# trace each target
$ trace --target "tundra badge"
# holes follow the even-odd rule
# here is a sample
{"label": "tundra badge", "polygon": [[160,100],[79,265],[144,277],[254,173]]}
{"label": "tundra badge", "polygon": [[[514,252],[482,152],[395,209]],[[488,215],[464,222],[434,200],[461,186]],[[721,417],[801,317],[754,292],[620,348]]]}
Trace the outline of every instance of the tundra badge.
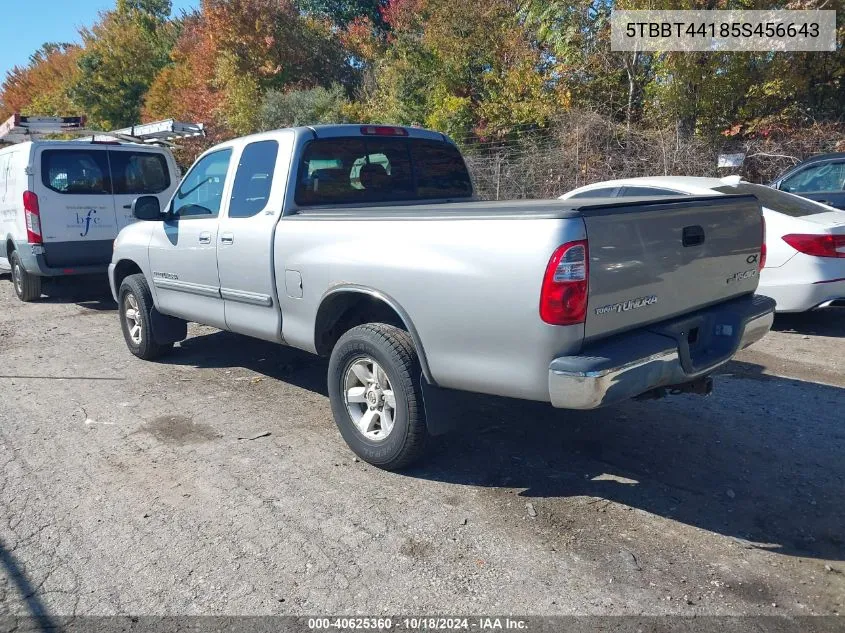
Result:
{"label": "tundra badge", "polygon": [[613,312],[619,313],[641,308],[655,304],[658,299],[656,295],[652,295],[650,296],[642,297],[600,307],[595,309],[595,315],[602,315]]}

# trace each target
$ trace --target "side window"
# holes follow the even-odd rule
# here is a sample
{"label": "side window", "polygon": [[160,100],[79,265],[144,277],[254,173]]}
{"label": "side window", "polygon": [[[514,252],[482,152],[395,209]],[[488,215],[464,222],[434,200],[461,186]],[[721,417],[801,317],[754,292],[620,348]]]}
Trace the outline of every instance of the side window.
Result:
{"label": "side window", "polygon": [[621,191],[620,196],[629,197],[667,196],[671,196],[688,195],[688,194],[671,190],[652,187],[630,186],[626,186]]}
{"label": "side window", "polygon": [[111,165],[112,180],[115,194],[132,194],[139,195],[160,193],[170,186],[170,175],[165,157],[157,153],[149,152],[109,151],[109,158]]}
{"label": "side window", "polygon": [[235,177],[229,210],[228,214],[230,218],[246,218],[254,216],[265,209],[268,204],[279,147],[277,141],[259,141],[246,146],[242,153]]}
{"label": "side window", "polygon": [[111,184],[108,177],[109,172],[106,152],[99,150],[87,150],[62,149],[58,150],[43,150],[41,157],[41,173],[42,183],[51,190],[64,194],[79,194],[96,195],[111,194]]}
{"label": "side window", "polygon": [[818,192],[841,192],[845,187],[845,162],[828,162],[811,166],[783,180],[779,188],[784,191],[795,193]]}
{"label": "side window", "polygon": [[232,149],[224,149],[207,155],[200,159],[189,172],[181,184],[173,200],[171,212],[176,216],[180,218],[202,217],[207,218],[217,217],[221,205],[226,176],[231,156]]}
{"label": "side window", "polygon": [[608,188],[599,188],[581,192],[574,195],[568,199],[596,198],[613,197],[613,194],[617,187],[610,187]]}

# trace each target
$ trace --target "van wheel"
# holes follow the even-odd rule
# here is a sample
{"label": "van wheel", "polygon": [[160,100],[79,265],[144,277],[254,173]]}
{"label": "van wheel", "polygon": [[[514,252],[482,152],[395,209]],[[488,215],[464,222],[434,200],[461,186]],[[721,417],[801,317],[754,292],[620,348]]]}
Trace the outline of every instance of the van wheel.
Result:
{"label": "van wheel", "polygon": [[333,415],[342,436],[352,450],[363,460],[384,470],[396,470],[406,467],[423,454],[427,433],[420,381],[421,371],[416,350],[409,334],[401,329],[385,324],[372,323],[353,328],[343,335],[332,350],[328,373],[328,386]]}
{"label": "van wheel", "polygon": [[148,284],[143,274],[134,274],[125,278],[121,284],[119,291],[119,314],[122,330],[126,344],[132,354],[145,360],[152,360],[160,356],[172,348],[172,344],[159,344],[154,341],[150,326],[152,321],[151,314],[154,305]]}
{"label": "van wheel", "polygon": [[42,291],[42,282],[41,277],[27,272],[22,265],[20,257],[16,250],[11,253],[10,261],[12,272],[12,280],[16,294],[21,301],[30,302],[40,298]]}

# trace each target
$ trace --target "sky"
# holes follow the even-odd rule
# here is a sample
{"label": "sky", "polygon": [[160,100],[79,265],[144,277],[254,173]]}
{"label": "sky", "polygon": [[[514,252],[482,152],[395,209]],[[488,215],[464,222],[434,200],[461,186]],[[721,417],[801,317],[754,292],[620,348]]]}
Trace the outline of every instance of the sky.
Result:
{"label": "sky", "polygon": [[[7,72],[17,65],[24,65],[28,62],[29,56],[45,42],[80,42],[78,32],[80,27],[92,25],[96,21],[99,12],[112,8],[115,4],[115,0],[0,0],[0,81],[6,77]],[[174,13],[198,6],[200,0],[173,0]]]}

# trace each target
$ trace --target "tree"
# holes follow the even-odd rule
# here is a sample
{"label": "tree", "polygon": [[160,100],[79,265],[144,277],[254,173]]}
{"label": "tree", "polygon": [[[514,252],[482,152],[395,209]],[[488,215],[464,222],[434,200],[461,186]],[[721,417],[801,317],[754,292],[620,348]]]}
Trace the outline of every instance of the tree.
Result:
{"label": "tree", "polygon": [[357,20],[367,19],[378,31],[384,31],[387,26],[382,17],[382,12],[389,5],[389,0],[298,0],[297,5],[299,9],[309,14],[327,18],[334,24],[341,27],[345,27]]}
{"label": "tree", "polygon": [[81,48],[73,44],[57,43],[47,43],[30,56],[29,63],[24,67],[15,67],[9,73],[0,88],[0,117],[5,118],[16,112],[32,115],[57,116],[82,114],[79,106],[69,97],[68,92],[78,73],[77,61],[81,53]]}
{"label": "tree", "polygon": [[595,110],[624,121],[629,132],[633,122],[641,117],[644,105],[645,89],[653,77],[653,55],[640,52],[614,52],[610,50],[610,18],[613,8],[651,8],[647,2],[637,2],[635,6],[611,0],[524,0],[521,5],[521,15],[526,25],[534,31],[538,44],[546,50],[562,83],[571,91],[573,105]]}
{"label": "tree", "polygon": [[122,127],[139,121],[143,99],[155,77],[169,61],[169,52],[178,35],[179,23],[166,20],[162,13],[169,10],[169,3],[162,0],[120,0],[116,10],[102,14],[100,21],[89,30],[83,30],[84,51],[79,58],[79,74],[70,95],[87,113],[92,124],[106,128]]}
{"label": "tree", "polygon": [[259,115],[259,129],[268,130],[291,126],[310,125],[325,123],[341,123],[347,120],[349,104],[344,88],[337,83],[328,88],[318,87],[306,90],[295,90],[288,92],[271,90],[264,96]]}
{"label": "tree", "polygon": [[144,117],[186,116],[212,124],[221,136],[227,133],[244,134],[255,131],[259,124],[260,104],[266,92],[329,86],[334,83],[352,84],[355,72],[346,62],[348,55],[339,39],[325,22],[302,15],[289,0],[203,0],[200,11],[187,19],[180,37],[170,55],[170,64],[158,75],[146,97]]}
{"label": "tree", "polygon": [[509,0],[490,0],[484,3],[457,3],[451,0],[391,0],[382,14],[391,31],[384,55],[373,63],[370,86],[365,97],[369,118],[381,121],[424,124],[444,131],[459,139],[475,134],[486,137],[503,138],[530,127],[542,126],[560,109],[566,107],[568,97],[550,73],[551,67],[518,18],[516,2]]}

